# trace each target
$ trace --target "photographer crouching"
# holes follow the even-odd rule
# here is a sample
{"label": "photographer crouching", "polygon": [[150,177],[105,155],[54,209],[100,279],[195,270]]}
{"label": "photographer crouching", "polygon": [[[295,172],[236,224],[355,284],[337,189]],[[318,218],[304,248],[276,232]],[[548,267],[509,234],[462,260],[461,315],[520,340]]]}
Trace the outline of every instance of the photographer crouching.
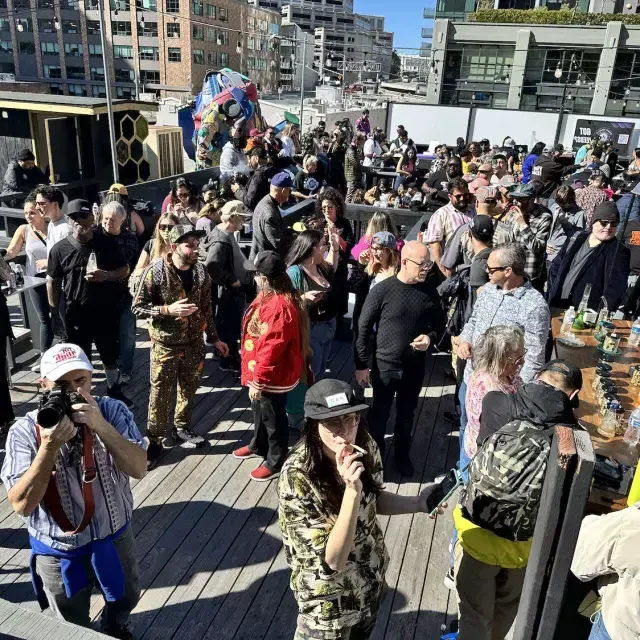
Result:
{"label": "photographer crouching", "polygon": [[35,591],[42,611],[50,605],[60,619],[86,627],[90,627],[90,597],[94,586],[99,588],[106,600],[100,623],[102,632],[117,638],[133,638],[125,625],[140,596],[139,576],[133,532],[129,526],[134,506],[129,477],[140,479],[146,474],[146,446],[130,411],[121,401],[106,397],[94,398],[90,395],[93,367],[82,349],[72,344],[58,344],[43,354],[41,365],[41,381],[44,391],[38,410],[30,412],[9,429],[1,477],[8,491],[8,502],[27,524],[31,549],[30,568]]}

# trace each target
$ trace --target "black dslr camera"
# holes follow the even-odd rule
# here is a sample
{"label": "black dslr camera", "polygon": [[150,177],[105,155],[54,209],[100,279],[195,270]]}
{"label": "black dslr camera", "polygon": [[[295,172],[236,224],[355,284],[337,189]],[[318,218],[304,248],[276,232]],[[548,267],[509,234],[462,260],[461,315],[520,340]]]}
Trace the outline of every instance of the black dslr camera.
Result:
{"label": "black dslr camera", "polygon": [[72,412],[71,405],[85,402],[84,398],[79,394],[75,392],[67,392],[61,387],[56,386],[52,389],[44,392],[40,400],[37,415],[37,424],[42,428],[48,429],[56,426],[65,414],[71,419]]}

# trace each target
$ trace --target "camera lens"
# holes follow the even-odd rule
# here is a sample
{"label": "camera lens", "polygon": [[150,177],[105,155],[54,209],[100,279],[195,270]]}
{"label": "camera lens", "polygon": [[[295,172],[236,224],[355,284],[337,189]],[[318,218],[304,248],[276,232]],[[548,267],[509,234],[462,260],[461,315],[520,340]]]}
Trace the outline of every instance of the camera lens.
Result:
{"label": "camera lens", "polygon": [[37,416],[37,422],[40,427],[45,428],[51,428],[55,427],[64,415],[64,409],[56,402],[47,403],[47,404],[38,411]]}

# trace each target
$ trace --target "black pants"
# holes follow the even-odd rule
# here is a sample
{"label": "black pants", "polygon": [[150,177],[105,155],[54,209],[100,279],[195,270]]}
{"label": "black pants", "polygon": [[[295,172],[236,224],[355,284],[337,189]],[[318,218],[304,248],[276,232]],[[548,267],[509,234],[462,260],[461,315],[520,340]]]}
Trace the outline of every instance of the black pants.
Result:
{"label": "black pants", "polygon": [[384,437],[394,398],[396,398],[396,417],[394,431],[396,456],[401,458],[409,455],[409,448],[415,411],[422,386],[425,369],[425,358],[399,372],[379,371],[375,366],[371,373],[371,382],[373,390],[373,404],[369,414],[370,432],[376,441],[382,454],[384,454]]}
{"label": "black pants", "polygon": [[[14,420],[15,416],[12,408],[12,404],[10,395],[9,382],[7,374],[7,338],[3,331],[0,331],[0,425]],[[0,295],[4,298],[2,292]]]}
{"label": "black pants", "polygon": [[65,320],[68,341],[81,347],[91,360],[92,343],[95,342],[96,347],[105,368],[116,368],[120,351],[119,338],[119,332],[121,308],[117,303],[110,307],[98,307],[86,304],[81,306],[69,306],[66,311]]}
{"label": "black pants", "polygon": [[263,392],[261,399],[252,401],[251,405],[254,421],[254,435],[249,447],[251,451],[265,458],[265,466],[272,471],[279,471],[283,464],[286,456],[288,444],[288,421],[286,411],[286,402],[287,394],[276,394]]}
{"label": "black pants", "polygon": [[235,290],[224,287],[218,300],[216,318],[215,322],[218,335],[221,341],[225,342],[229,348],[229,359],[237,361],[239,357],[239,349],[238,342],[240,338],[242,317],[244,308],[244,294],[239,291],[241,287]]}

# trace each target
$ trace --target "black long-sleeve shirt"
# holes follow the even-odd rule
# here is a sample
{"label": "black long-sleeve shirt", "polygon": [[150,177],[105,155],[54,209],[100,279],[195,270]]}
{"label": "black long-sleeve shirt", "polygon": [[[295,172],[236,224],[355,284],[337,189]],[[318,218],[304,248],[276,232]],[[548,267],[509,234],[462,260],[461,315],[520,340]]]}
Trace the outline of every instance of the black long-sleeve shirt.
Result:
{"label": "black long-sleeve shirt", "polygon": [[424,356],[424,352],[413,350],[410,345],[419,335],[425,334],[429,336],[432,345],[436,344],[445,327],[445,318],[433,278],[428,278],[426,282],[412,285],[406,284],[396,277],[391,277],[376,285],[369,293],[359,318],[355,358],[356,369],[368,368],[372,332],[376,326],[375,359],[378,369],[382,371],[400,371],[409,368]]}

